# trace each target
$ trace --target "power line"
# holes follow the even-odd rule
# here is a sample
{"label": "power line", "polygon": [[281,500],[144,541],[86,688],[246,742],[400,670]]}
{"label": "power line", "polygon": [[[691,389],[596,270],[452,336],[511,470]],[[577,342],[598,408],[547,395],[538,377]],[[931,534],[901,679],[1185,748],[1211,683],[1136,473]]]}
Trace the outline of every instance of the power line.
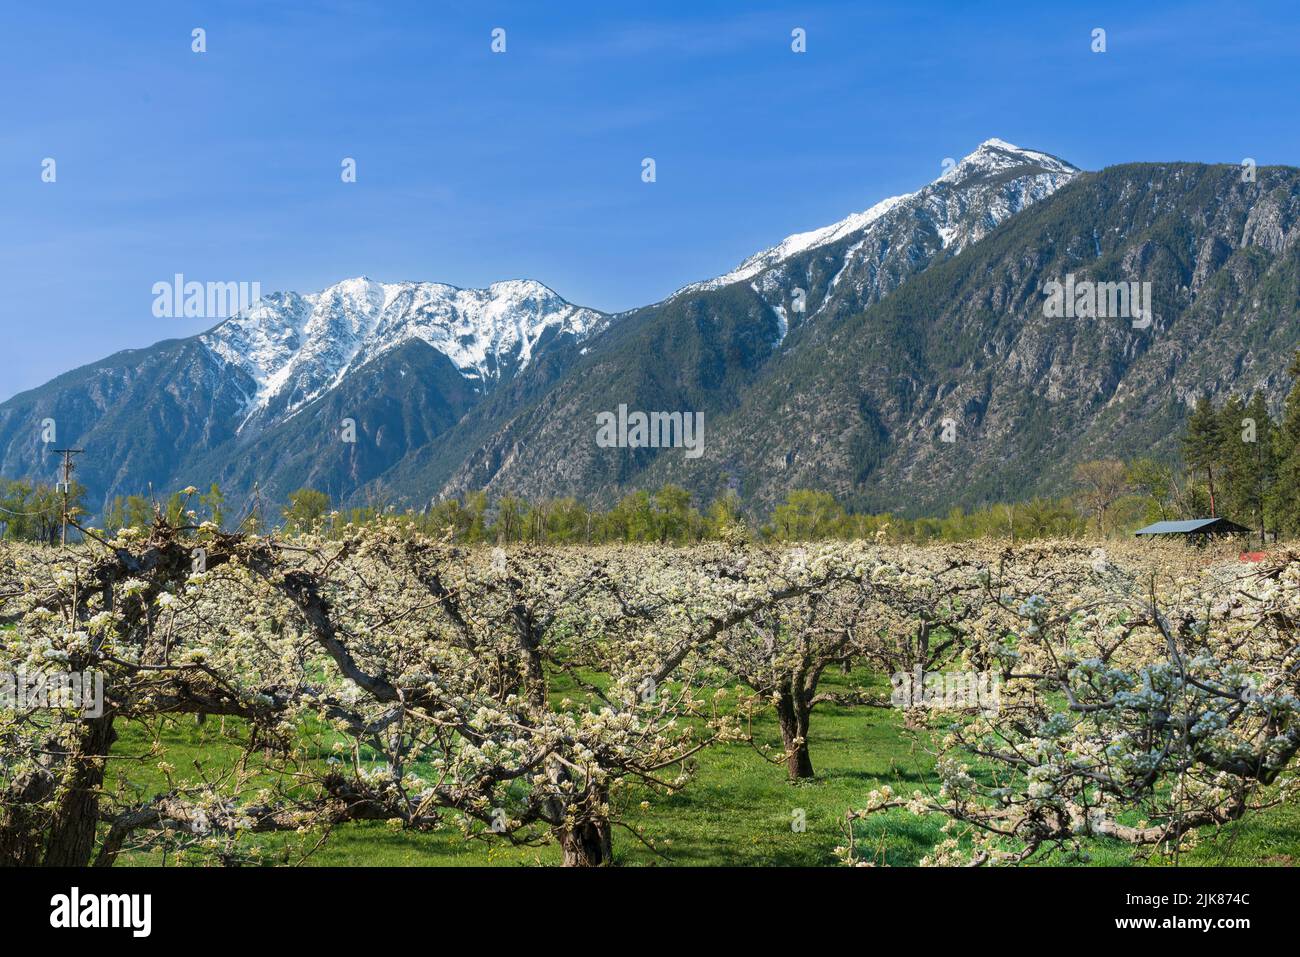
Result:
{"label": "power line", "polygon": [[56,509],[57,505],[51,505],[45,508],[35,511],[16,511],[0,506],[0,511],[10,515],[29,517],[36,516],[47,515]]}

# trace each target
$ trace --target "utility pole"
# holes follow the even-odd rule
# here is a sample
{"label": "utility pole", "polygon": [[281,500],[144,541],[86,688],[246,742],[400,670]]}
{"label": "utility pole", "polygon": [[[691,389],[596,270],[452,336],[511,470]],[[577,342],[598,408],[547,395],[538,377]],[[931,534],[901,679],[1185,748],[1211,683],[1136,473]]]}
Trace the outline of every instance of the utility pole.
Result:
{"label": "utility pole", "polygon": [[251,529],[252,533],[258,535],[262,534],[262,502],[260,490],[260,483],[255,481],[253,493],[253,506],[250,515],[252,520],[251,525]]}
{"label": "utility pole", "polygon": [[57,487],[62,494],[62,521],[61,544],[66,547],[67,539],[68,515],[68,502],[71,489],[71,478],[75,467],[72,459],[72,455],[84,453],[84,449],[74,448],[54,449],[55,452],[63,455],[62,470],[62,478]]}

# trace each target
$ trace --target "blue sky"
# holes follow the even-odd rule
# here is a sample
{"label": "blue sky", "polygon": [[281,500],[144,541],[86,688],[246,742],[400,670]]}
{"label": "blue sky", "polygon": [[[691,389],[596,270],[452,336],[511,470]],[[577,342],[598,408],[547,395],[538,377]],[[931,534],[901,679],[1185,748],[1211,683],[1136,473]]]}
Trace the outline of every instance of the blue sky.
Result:
{"label": "blue sky", "polygon": [[[959,158],[989,136],[1048,151],[1087,169],[1140,159],[1300,164],[1300,12],[1293,3],[777,3],[581,3],[42,3],[7,3],[0,32],[0,331],[0,399],[114,351],[199,332],[210,320],[154,318],[152,285],[179,272],[199,281],[260,281],[263,290],[315,290],[346,277],[435,280],[476,287],[504,278],[535,277],[576,303],[614,311],[654,301],[690,281],[721,273],[790,233],[823,225],[939,176],[944,157]],[[357,159],[357,183],[340,182],[342,158]],[[807,53],[791,52],[791,29],[806,29]],[[207,31],[207,53],[190,52],[194,27]],[[1093,28],[1106,29],[1107,53],[1090,51]],[[506,29],[506,53],[491,53],[491,30]],[[644,156],[657,161],[657,182],[640,181]],[[57,182],[40,182],[45,157],[57,161]]]}

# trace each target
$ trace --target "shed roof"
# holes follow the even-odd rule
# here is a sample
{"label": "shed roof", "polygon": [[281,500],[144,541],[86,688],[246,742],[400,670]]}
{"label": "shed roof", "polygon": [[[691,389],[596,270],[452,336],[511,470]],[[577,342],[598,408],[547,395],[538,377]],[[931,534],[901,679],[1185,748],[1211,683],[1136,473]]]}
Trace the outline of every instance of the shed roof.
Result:
{"label": "shed roof", "polygon": [[1185,520],[1173,520],[1156,522],[1137,531],[1136,535],[1181,534],[1218,531],[1223,532],[1244,532],[1249,531],[1242,526],[1220,517],[1221,518],[1204,518]]}

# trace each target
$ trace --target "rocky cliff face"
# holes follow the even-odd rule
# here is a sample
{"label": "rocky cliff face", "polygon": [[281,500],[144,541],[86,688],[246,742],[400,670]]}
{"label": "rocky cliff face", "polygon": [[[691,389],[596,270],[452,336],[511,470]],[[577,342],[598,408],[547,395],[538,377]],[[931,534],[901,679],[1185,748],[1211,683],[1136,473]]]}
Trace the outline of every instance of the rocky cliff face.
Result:
{"label": "rocky cliff face", "polygon": [[[531,495],[577,494],[607,497],[634,485],[656,457],[650,449],[611,454],[594,446],[594,416],[622,404],[647,411],[702,410],[710,422],[742,405],[750,389],[759,388],[773,360],[786,353],[803,353],[804,332],[854,315],[893,292],[936,262],[953,258],[1032,204],[1042,201],[1079,174],[1077,168],[1046,154],[990,139],[935,181],[914,193],[888,199],[828,227],[796,235],[752,257],[723,277],[687,286],[663,302],[623,316],[603,335],[596,338],[572,372],[528,406],[485,423],[490,406],[476,411],[460,429],[478,440],[447,479],[443,493],[455,494],[479,487]],[[439,484],[446,473],[432,467],[410,477],[416,483]]]}
{"label": "rocky cliff face", "polygon": [[[1053,197],[1017,217],[960,256],[939,263],[869,309],[819,325],[785,351],[735,408],[715,417],[702,468],[661,454],[644,476],[648,484],[671,478],[706,493],[732,482],[758,501],[772,503],[792,487],[828,487],[863,508],[922,512],[1063,491],[1074,462],[1108,455],[1173,457],[1188,405],[1201,393],[1249,395],[1259,390],[1276,406],[1289,388],[1284,371],[1300,340],[1300,171],[1286,167],[1261,170],[1257,183],[1243,183],[1236,167],[1140,164],[1080,176]],[[1152,315],[1051,318],[1044,309],[1048,284],[1069,276],[1083,289],[1085,283],[1151,283]],[[950,421],[952,442],[944,442],[944,420]]]}

